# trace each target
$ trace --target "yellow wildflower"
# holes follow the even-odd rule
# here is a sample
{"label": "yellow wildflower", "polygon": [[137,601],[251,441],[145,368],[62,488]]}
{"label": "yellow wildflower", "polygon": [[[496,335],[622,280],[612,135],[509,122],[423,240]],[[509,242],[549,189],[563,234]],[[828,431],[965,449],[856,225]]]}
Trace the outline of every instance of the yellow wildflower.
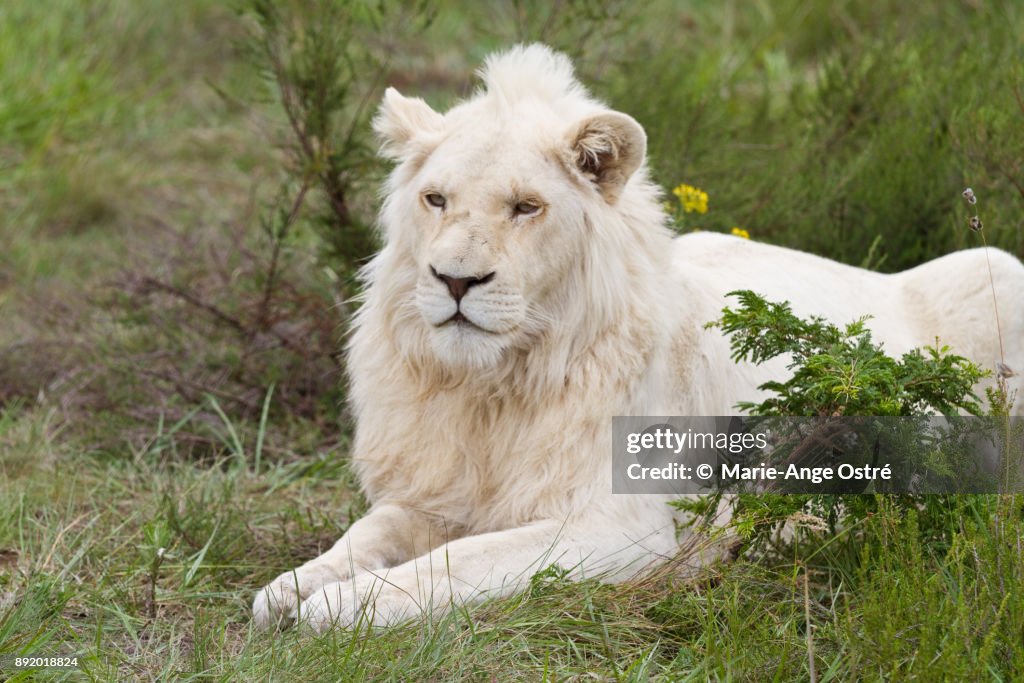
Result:
{"label": "yellow wildflower", "polygon": [[748,231],[739,227],[734,226],[731,230],[732,235],[740,237],[744,239],[750,239],[750,235]]}
{"label": "yellow wildflower", "polygon": [[685,213],[696,212],[702,214],[706,213],[708,209],[708,194],[698,188],[683,183],[676,187],[672,192],[678,199]]}

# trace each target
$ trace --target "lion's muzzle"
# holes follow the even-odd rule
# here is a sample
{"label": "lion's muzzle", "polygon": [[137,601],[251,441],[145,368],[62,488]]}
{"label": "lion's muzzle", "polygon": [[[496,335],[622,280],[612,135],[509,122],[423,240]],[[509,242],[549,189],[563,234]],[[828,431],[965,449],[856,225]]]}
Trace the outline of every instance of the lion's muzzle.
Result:
{"label": "lion's muzzle", "polygon": [[487,284],[494,279],[495,273],[494,271],[480,277],[459,277],[437,272],[436,268],[430,266],[431,273],[445,284],[452,297],[458,306],[471,287]]}

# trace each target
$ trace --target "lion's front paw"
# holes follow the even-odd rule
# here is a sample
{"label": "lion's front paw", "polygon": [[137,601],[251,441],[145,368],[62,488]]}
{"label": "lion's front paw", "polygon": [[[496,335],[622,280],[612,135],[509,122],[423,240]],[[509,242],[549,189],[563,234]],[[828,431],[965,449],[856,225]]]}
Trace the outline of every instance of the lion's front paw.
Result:
{"label": "lion's front paw", "polygon": [[293,574],[284,574],[257,592],[253,605],[253,619],[257,628],[265,630],[275,628],[284,628],[293,623],[300,600]]}
{"label": "lion's front paw", "polygon": [[314,592],[298,608],[298,620],[319,634],[333,627],[348,628],[359,625],[387,626],[409,619],[420,613],[420,606],[409,594],[386,582],[374,577],[360,577],[353,581],[346,581],[329,584]]}
{"label": "lion's front paw", "polygon": [[299,603],[323,585],[338,582],[339,574],[332,566],[302,566],[282,574],[269,584],[257,592],[253,605],[253,619],[256,626],[261,629],[286,628],[296,621]]}

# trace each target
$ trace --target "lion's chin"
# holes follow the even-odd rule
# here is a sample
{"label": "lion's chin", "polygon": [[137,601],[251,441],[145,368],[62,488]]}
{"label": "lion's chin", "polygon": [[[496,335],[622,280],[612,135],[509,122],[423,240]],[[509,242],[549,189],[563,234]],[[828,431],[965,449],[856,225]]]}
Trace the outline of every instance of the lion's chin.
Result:
{"label": "lion's chin", "polygon": [[440,362],[448,367],[467,369],[485,369],[493,367],[499,363],[507,348],[506,335],[489,332],[467,321],[452,321],[433,329],[431,336],[431,342],[434,353]]}

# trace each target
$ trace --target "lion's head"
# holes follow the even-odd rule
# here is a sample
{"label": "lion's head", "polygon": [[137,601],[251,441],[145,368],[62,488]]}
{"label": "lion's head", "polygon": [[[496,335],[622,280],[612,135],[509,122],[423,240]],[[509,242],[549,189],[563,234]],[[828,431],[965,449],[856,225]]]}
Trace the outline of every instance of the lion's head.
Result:
{"label": "lion's head", "polygon": [[[441,115],[420,99],[404,97],[392,88],[387,91],[374,125],[385,155],[398,163],[389,181],[382,219],[386,244],[385,253],[404,262],[409,288],[397,304],[402,324],[420,328],[435,357],[445,365],[483,368],[495,365],[509,349],[525,347],[556,324],[565,324],[566,309],[586,303],[569,301],[585,276],[595,279],[582,287],[610,287],[617,273],[596,273],[594,259],[588,256],[618,208],[629,181],[643,164],[647,138],[639,124],[627,115],[612,111],[588,96],[575,79],[569,59],[542,46],[518,47],[488,60],[481,73],[486,89]],[[609,250],[607,235],[599,248]]]}

